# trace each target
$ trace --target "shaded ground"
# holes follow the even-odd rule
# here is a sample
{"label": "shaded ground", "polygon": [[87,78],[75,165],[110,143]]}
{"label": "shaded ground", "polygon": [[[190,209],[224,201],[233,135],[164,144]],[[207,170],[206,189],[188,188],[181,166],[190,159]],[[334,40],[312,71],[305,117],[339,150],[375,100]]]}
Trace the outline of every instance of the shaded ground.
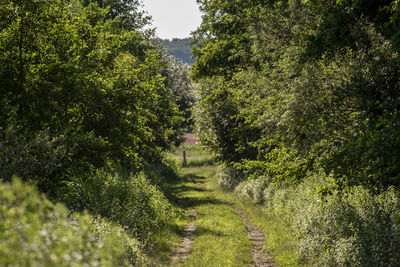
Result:
{"label": "shaded ground", "polygon": [[275,266],[269,257],[263,252],[262,248],[264,241],[264,233],[250,222],[246,215],[243,211],[220,199],[213,189],[208,186],[208,177],[198,174],[211,168],[203,167],[201,168],[186,168],[183,182],[174,185],[172,190],[176,203],[185,210],[185,216],[190,218],[191,221],[187,224],[184,230],[181,242],[177,249],[172,252],[169,264],[173,266],[266,266]]}
{"label": "shaded ground", "polygon": [[184,233],[183,240],[178,249],[172,252],[171,257],[171,264],[174,265],[179,263],[183,263],[186,259],[188,259],[190,255],[191,249],[192,240],[196,234],[197,229],[196,225],[194,221],[199,215],[196,210],[197,209],[192,209],[190,214],[185,214],[185,216],[190,217],[191,217],[192,222],[188,223],[184,230]]}

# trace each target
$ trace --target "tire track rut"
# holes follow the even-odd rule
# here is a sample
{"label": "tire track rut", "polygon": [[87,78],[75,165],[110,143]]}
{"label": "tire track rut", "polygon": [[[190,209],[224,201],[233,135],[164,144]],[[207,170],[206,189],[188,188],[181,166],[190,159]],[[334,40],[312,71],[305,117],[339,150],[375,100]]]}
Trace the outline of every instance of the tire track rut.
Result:
{"label": "tire track rut", "polygon": [[[197,211],[197,210],[193,208],[190,211],[186,211],[185,214],[186,217],[190,217],[191,221],[186,226],[184,230],[183,240],[182,241],[179,247],[171,253],[171,264],[174,265],[180,263],[182,263],[190,257],[191,251],[191,247],[193,240],[193,239],[196,235],[197,227],[195,223],[195,220],[200,216]],[[181,196],[178,197],[181,198]],[[186,204],[185,202],[184,205]]]}
{"label": "tire track rut", "polygon": [[264,253],[263,248],[263,244],[265,241],[265,235],[263,231],[248,220],[246,214],[240,209],[236,207],[229,203],[226,204],[231,207],[234,211],[237,216],[241,218],[244,223],[246,227],[247,234],[249,238],[253,245],[251,252],[254,263],[250,266],[265,267],[277,267],[272,260],[268,255]]}

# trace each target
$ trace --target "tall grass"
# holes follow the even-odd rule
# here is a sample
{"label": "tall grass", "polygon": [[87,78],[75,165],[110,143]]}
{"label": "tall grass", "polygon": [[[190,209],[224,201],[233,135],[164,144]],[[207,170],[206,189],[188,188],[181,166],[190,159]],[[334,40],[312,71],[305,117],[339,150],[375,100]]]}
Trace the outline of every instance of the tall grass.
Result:
{"label": "tall grass", "polygon": [[70,181],[68,185],[69,189],[65,196],[64,201],[72,208],[78,210],[86,209],[92,214],[97,215],[117,223],[126,229],[133,236],[137,237],[144,242],[149,238],[157,231],[167,224],[174,214],[174,212],[170,203],[156,185],[153,185],[144,173],[132,174],[129,176],[122,176],[117,173],[111,173],[101,169],[92,173],[86,174],[75,174],[70,177]]}

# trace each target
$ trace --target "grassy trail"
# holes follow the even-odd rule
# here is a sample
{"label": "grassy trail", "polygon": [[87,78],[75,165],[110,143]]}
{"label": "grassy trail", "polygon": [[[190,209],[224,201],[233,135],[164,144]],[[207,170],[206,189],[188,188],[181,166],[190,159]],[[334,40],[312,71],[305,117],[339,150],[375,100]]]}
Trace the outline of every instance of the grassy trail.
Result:
{"label": "grassy trail", "polygon": [[179,178],[170,180],[167,185],[167,196],[181,215],[176,217],[172,225],[155,237],[155,245],[151,254],[154,266],[276,266],[268,255],[273,255],[275,263],[281,266],[305,266],[297,261],[292,237],[288,227],[278,218],[267,211],[261,206],[256,205],[247,199],[240,197],[231,191],[226,191],[220,187],[217,169],[208,153],[201,150],[194,135],[187,137],[185,144],[167,156],[179,166],[182,166],[182,151],[186,150],[187,160],[187,167],[179,169]]}
{"label": "grassy trail", "polygon": [[209,177],[215,175],[215,167],[199,167],[197,168],[186,168],[182,170],[183,182],[174,186],[172,191],[178,201],[185,210],[191,210],[195,209],[199,216],[194,221],[197,229],[192,241],[190,256],[182,261],[174,262],[170,265],[193,266],[242,266],[252,264],[251,251],[251,243],[248,238],[245,225],[242,221],[227,204],[216,197],[208,182]]}
{"label": "grassy trail", "polygon": [[[168,262],[164,265],[177,266],[273,266],[265,256],[260,243],[264,238],[259,236],[261,232],[255,233],[253,225],[246,220],[243,212],[228,203],[221,193],[216,188],[216,166],[207,166],[205,167],[191,167],[181,169],[182,180],[175,184],[171,185],[170,196],[185,215],[184,219],[180,223],[181,229],[180,236],[175,236],[175,249],[170,255]],[[254,242],[258,242],[255,246]]]}

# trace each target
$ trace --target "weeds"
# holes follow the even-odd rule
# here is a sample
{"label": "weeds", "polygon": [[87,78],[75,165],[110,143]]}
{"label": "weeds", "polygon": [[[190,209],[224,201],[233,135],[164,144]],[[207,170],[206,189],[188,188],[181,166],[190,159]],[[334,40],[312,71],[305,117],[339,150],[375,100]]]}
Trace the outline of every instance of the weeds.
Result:
{"label": "weeds", "polygon": [[65,201],[71,207],[77,210],[87,209],[92,214],[107,218],[127,228],[131,235],[139,237],[140,240],[145,241],[153,234],[169,222],[174,215],[172,207],[161,191],[147,179],[143,173],[126,177],[123,177],[118,174],[112,174],[103,170],[99,170],[90,174],[71,176],[68,186],[69,190],[65,197]]}

